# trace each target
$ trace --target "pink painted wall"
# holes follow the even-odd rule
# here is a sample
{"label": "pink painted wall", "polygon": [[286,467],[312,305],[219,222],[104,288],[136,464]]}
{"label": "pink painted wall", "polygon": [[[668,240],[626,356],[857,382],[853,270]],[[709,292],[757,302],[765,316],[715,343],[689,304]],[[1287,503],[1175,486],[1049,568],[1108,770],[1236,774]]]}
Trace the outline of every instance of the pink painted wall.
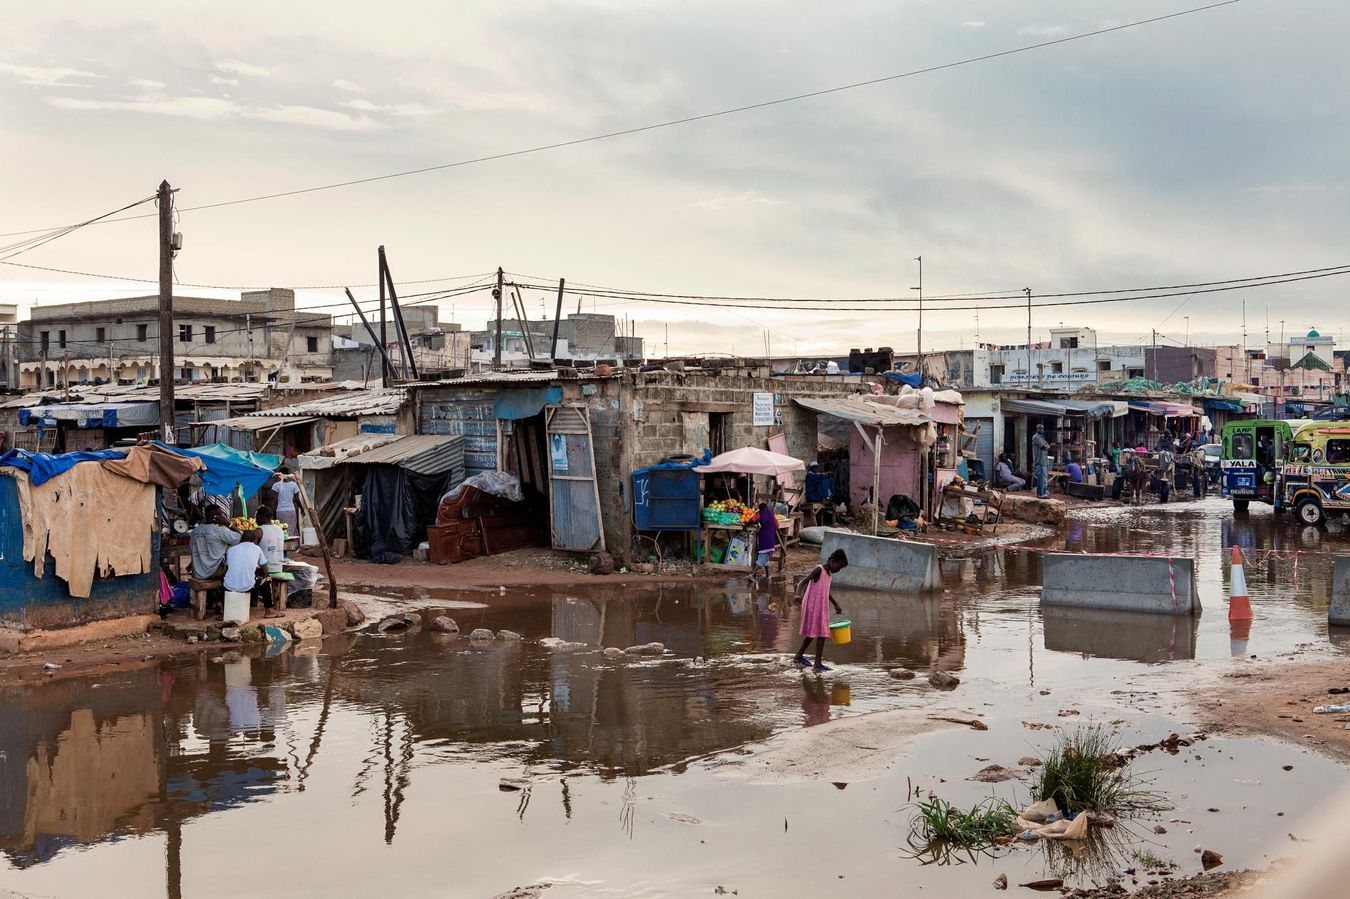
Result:
{"label": "pink painted wall", "polygon": [[[920,501],[920,458],[918,444],[909,437],[913,429],[906,427],[892,427],[884,430],[885,441],[881,451],[880,491],[879,502],[883,507],[893,494],[909,495],[916,503]],[[873,485],[873,453],[863,441],[855,427],[850,433],[850,500],[855,509],[865,502]],[[875,429],[868,428],[869,438],[875,434]]]}

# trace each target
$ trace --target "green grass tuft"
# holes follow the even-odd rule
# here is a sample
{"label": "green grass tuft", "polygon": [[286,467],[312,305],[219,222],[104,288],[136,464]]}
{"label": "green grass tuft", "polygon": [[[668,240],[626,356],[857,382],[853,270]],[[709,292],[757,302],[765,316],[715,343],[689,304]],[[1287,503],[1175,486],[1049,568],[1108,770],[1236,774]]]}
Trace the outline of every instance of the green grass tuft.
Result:
{"label": "green grass tuft", "polygon": [[1061,734],[1058,742],[1044,759],[1031,788],[1036,801],[1053,798],[1061,810],[1066,812],[1097,811],[1115,814],[1133,811],[1154,810],[1164,807],[1160,795],[1142,788],[1136,777],[1117,765],[1117,744],[1099,725]]}
{"label": "green grass tuft", "polygon": [[988,845],[997,838],[1010,836],[1016,812],[1010,804],[1003,800],[991,797],[979,803],[969,810],[962,810],[937,797],[931,797],[927,800],[915,803],[916,813],[911,823],[912,835],[928,842],[940,841],[966,846]]}

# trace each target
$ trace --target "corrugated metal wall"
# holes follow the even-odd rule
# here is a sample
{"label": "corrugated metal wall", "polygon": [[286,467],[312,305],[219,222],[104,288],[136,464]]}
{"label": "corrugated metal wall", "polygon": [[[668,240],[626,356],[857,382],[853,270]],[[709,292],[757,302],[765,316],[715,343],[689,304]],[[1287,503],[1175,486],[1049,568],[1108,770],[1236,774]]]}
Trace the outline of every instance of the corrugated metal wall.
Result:
{"label": "corrugated metal wall", "polygon": [[426,391],[419,408],[420,434],[456,435],[464,437],[464,464],[466,477],[497,469],[497,424],[495,412],[495,390],[466,388],[459,391]]}
{"label": "corrugated metal wall", "polygon": [[596,484],[595,463],[588,418],[584,408],[561,406],[547,408],[551,507],[551,527],[553,548],[580,551],[590,551],[605,548]]}

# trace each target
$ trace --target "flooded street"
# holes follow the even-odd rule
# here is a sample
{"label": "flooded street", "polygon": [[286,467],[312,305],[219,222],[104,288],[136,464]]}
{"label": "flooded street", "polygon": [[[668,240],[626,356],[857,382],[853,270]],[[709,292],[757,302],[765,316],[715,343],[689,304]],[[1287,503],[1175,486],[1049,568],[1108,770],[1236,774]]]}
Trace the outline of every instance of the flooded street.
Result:
{"label": "flooded street", "polygon": [[[348,634],[266,655],[229,653],[147,663],[135,671],[0,690],[0,886],[30,897],[354,895],[487,897],[535,881],[553,882],[546,896],[711,896],[719,885],[742,895],[907,895],[921,887],[954,895],[984,894],[1000,872],[1013,884],[1055,875],[1081,885],[1139,865],[1136,851],[1174,861],[1185,874],[1200,870],[1196,846],[1216,849],[1229,867],[1258,866],[1301,850],[1294,836],[1345,777],[1343,767],[1295,746],[1213,736],[1174,755],[1155,751],[1132,763],[1174,807],[1103,831],[1077,856],[1058,845],[1020,845],[985,854],[927,852],[910,843],[911,785],[966,806],[992,793],[1022,804],[1027,785],[967,781],[979,769],[1045,751],[1061,728],[1103,723],[1127,746],[1194,730],[1181,693],[1200,684],[1236,690],[1217,676],[1253,655],[1341,653],[1326,624],[1331,554],[1347,542],[1257,509],[1236,521],[1228,504],[1214,498],[1185,506],[1091,510],[1044,546],[949,550],[942,564],[945,589],[930,598],[836,593],[853,623],[853,643],[825,650],[834,672],[805,675],[782,664],[800,640],[787,594],[655,583],[637,591],[591,581],[583,588],[361,590],[402,608],[445,607],[463,633]],[[1197,619],[1037,608],[1040,549],[1176,553],[1196,558],[1203,615]],[[922,736],[847,781],[812,780],[739,763],[793,744],[804,729],[863,712],[926,708],[981,716],[987,732],[958,726]],[[1244,547],[1255,618],[1249,637],[1232,635],[1225,612],[1226,546]],[[603,648],[663,642],[665,656],[609,658]],[[463,635],[477,627],[515,630],[523,640],[472,644]],[[924,679],[934,669],[959,675],[957,690],[937,692]],[[920,672],[914,681],[891,678],[897,666]]]}

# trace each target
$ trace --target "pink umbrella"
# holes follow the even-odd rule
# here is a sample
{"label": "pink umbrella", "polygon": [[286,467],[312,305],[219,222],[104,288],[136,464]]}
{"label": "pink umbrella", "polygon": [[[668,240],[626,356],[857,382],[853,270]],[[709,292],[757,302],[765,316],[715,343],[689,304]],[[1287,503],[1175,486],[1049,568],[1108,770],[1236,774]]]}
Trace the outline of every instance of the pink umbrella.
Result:
{"label": "pink umbrella", "polygon": [[788,472],[805,470],[805,463],[792,457],[753,447],[743,447],[715,456],[708,465],[694,467],[693,471],[701,473],[737,473],[761,475],[775,477]]}

